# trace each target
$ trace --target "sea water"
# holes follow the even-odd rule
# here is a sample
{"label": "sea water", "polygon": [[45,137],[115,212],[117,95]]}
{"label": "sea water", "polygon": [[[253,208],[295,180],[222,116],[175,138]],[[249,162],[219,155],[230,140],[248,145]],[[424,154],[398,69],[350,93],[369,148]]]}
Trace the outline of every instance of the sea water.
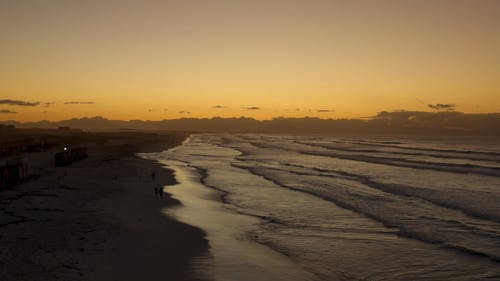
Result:
{"label": "sea water", "polygon": [[[165,152],[146,155],[161,162],[175,170],[180,184],[168,189],[183,202],[188,202],[185,211],[172,211],[181,220],[206,230],[212,247],[212,265],[217,273],[212,275],[217,280],[238,280],[238,274],[248,277],[248,272],[263,272],[261,280],[279,280],[278,276],[291,280],[465,280],[500,279],[500,147],[496,141],[476,138],[421,138],[405,139],[392,137],[344,137],[238,134],[194,134],[180,147]],[[192,202],[197,197],[204,200]],[[260,280],[258,274],[252,279]]]}

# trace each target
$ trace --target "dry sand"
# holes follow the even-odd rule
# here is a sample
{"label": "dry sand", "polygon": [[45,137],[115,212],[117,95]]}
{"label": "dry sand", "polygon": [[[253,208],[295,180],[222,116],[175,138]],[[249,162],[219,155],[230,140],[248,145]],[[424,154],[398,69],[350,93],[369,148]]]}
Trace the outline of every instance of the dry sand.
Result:
{"label": "dry sand", "polygon": [[[26,155],[33,173],[41,174],[39,179],[0,192],[0,280],[198,280],[190,274],[190,262],[193,257],[207,254],[208,244],[202,231],[165,216],[159,210],[179,203],[165,193],[163,197],[156,197],[153,188],[175,183],[172,173],[153,161],[137,158],[132,152],[158,151],[179,143],[182,138],[177,137],[170,142],[151,143],[138,141],[131,145],[128,141],[123,139],[89,147],[89,158],[64,168],[54,168],[53,163],[53,151]],[[154,170],[157,176],[154,182],[150,176]]]}

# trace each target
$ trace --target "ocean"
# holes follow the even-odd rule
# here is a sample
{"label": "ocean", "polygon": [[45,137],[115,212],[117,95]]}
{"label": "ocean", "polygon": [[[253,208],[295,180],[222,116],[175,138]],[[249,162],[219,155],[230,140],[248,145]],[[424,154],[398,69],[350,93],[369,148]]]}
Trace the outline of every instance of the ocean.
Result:
{"label": "ocean", "polygon": [[165,152],[143,155],[148,158],[157,160],[175,171],[179,184],[165,189],[185,205],[165,213],[206,230],[212,250],[210,256],[201,258],[193,264],[216,280],[489,280],[500,279],[500,146],[496,140],[467,137],[440,138],[434,137],[403,138],[395,137],[349,137],[243,134],[194,134],[180,146]]}

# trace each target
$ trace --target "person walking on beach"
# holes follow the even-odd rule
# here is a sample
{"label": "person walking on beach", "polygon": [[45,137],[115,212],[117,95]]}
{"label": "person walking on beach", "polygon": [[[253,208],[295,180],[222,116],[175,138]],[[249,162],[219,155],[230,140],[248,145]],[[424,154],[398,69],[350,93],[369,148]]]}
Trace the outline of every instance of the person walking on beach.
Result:
{"label": "person walking on beach", "polygon": [[155,177],[156,175],[154,171],[153,171],[151,175],[153,181],[155,181]]}

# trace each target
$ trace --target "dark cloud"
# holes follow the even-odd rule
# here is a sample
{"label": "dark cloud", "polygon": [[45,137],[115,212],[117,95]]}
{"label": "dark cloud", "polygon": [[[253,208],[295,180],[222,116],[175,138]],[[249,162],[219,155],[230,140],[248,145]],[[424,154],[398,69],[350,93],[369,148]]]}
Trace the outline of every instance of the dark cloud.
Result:
{"label": "dark cloud", "polygon": [[55,104],[55,102],[44,102],[42,106],[47,108]]}
{"label": "dark cloud", "polygon": [[190,112],[188,111],[180,111],[177,113],[184,114],[190,114]]}
{"label": "dark cloud", "polygon": [[253,106],[251,107],[244,107],[244,109],[249,110],[261,110],[261,108],[259,107]]}
{"label": "dark cloud", "polygon": [[216,105],[211,108],[213,108],[220,109],[227,108],[227,106],[220,105]]}
{"label": "dark cloud", "polygon": [[63,104],[68,105],[86,105],[95,104],[94,102],[90,102],[74,101],[69,101],[71,102],[66,102]]}
{"label": "dark cloud", "polygon": [[5,109],[0,109],[0,114],[16,114],[17,112]]}
{"label": "dark cloud", "polygon": [[442,104],[438,103],[436,104],[428,104],[427,106],[432,109],[437,110],[446,110],[453,111],[455,109],[456,105],[454,104]]}
{"label": "dark cloud", "polygon": [[424,101],[418,98],[415,99],[415,100],[422,105],[425,105],[423,106],[427,105]]}
{"label": "dark cloud", "polygon": [[0,99],[0,104],[8,105],[23,106],[37,106],[41,103],[37,102],[29,102],[17,100],[5,99],[1,100]]}
{"label": "dark cloud", "polygon": [[323,113],[334,112],[334,110],[322,109],[317,109],[319,110],[315,110],[319,113]]}

